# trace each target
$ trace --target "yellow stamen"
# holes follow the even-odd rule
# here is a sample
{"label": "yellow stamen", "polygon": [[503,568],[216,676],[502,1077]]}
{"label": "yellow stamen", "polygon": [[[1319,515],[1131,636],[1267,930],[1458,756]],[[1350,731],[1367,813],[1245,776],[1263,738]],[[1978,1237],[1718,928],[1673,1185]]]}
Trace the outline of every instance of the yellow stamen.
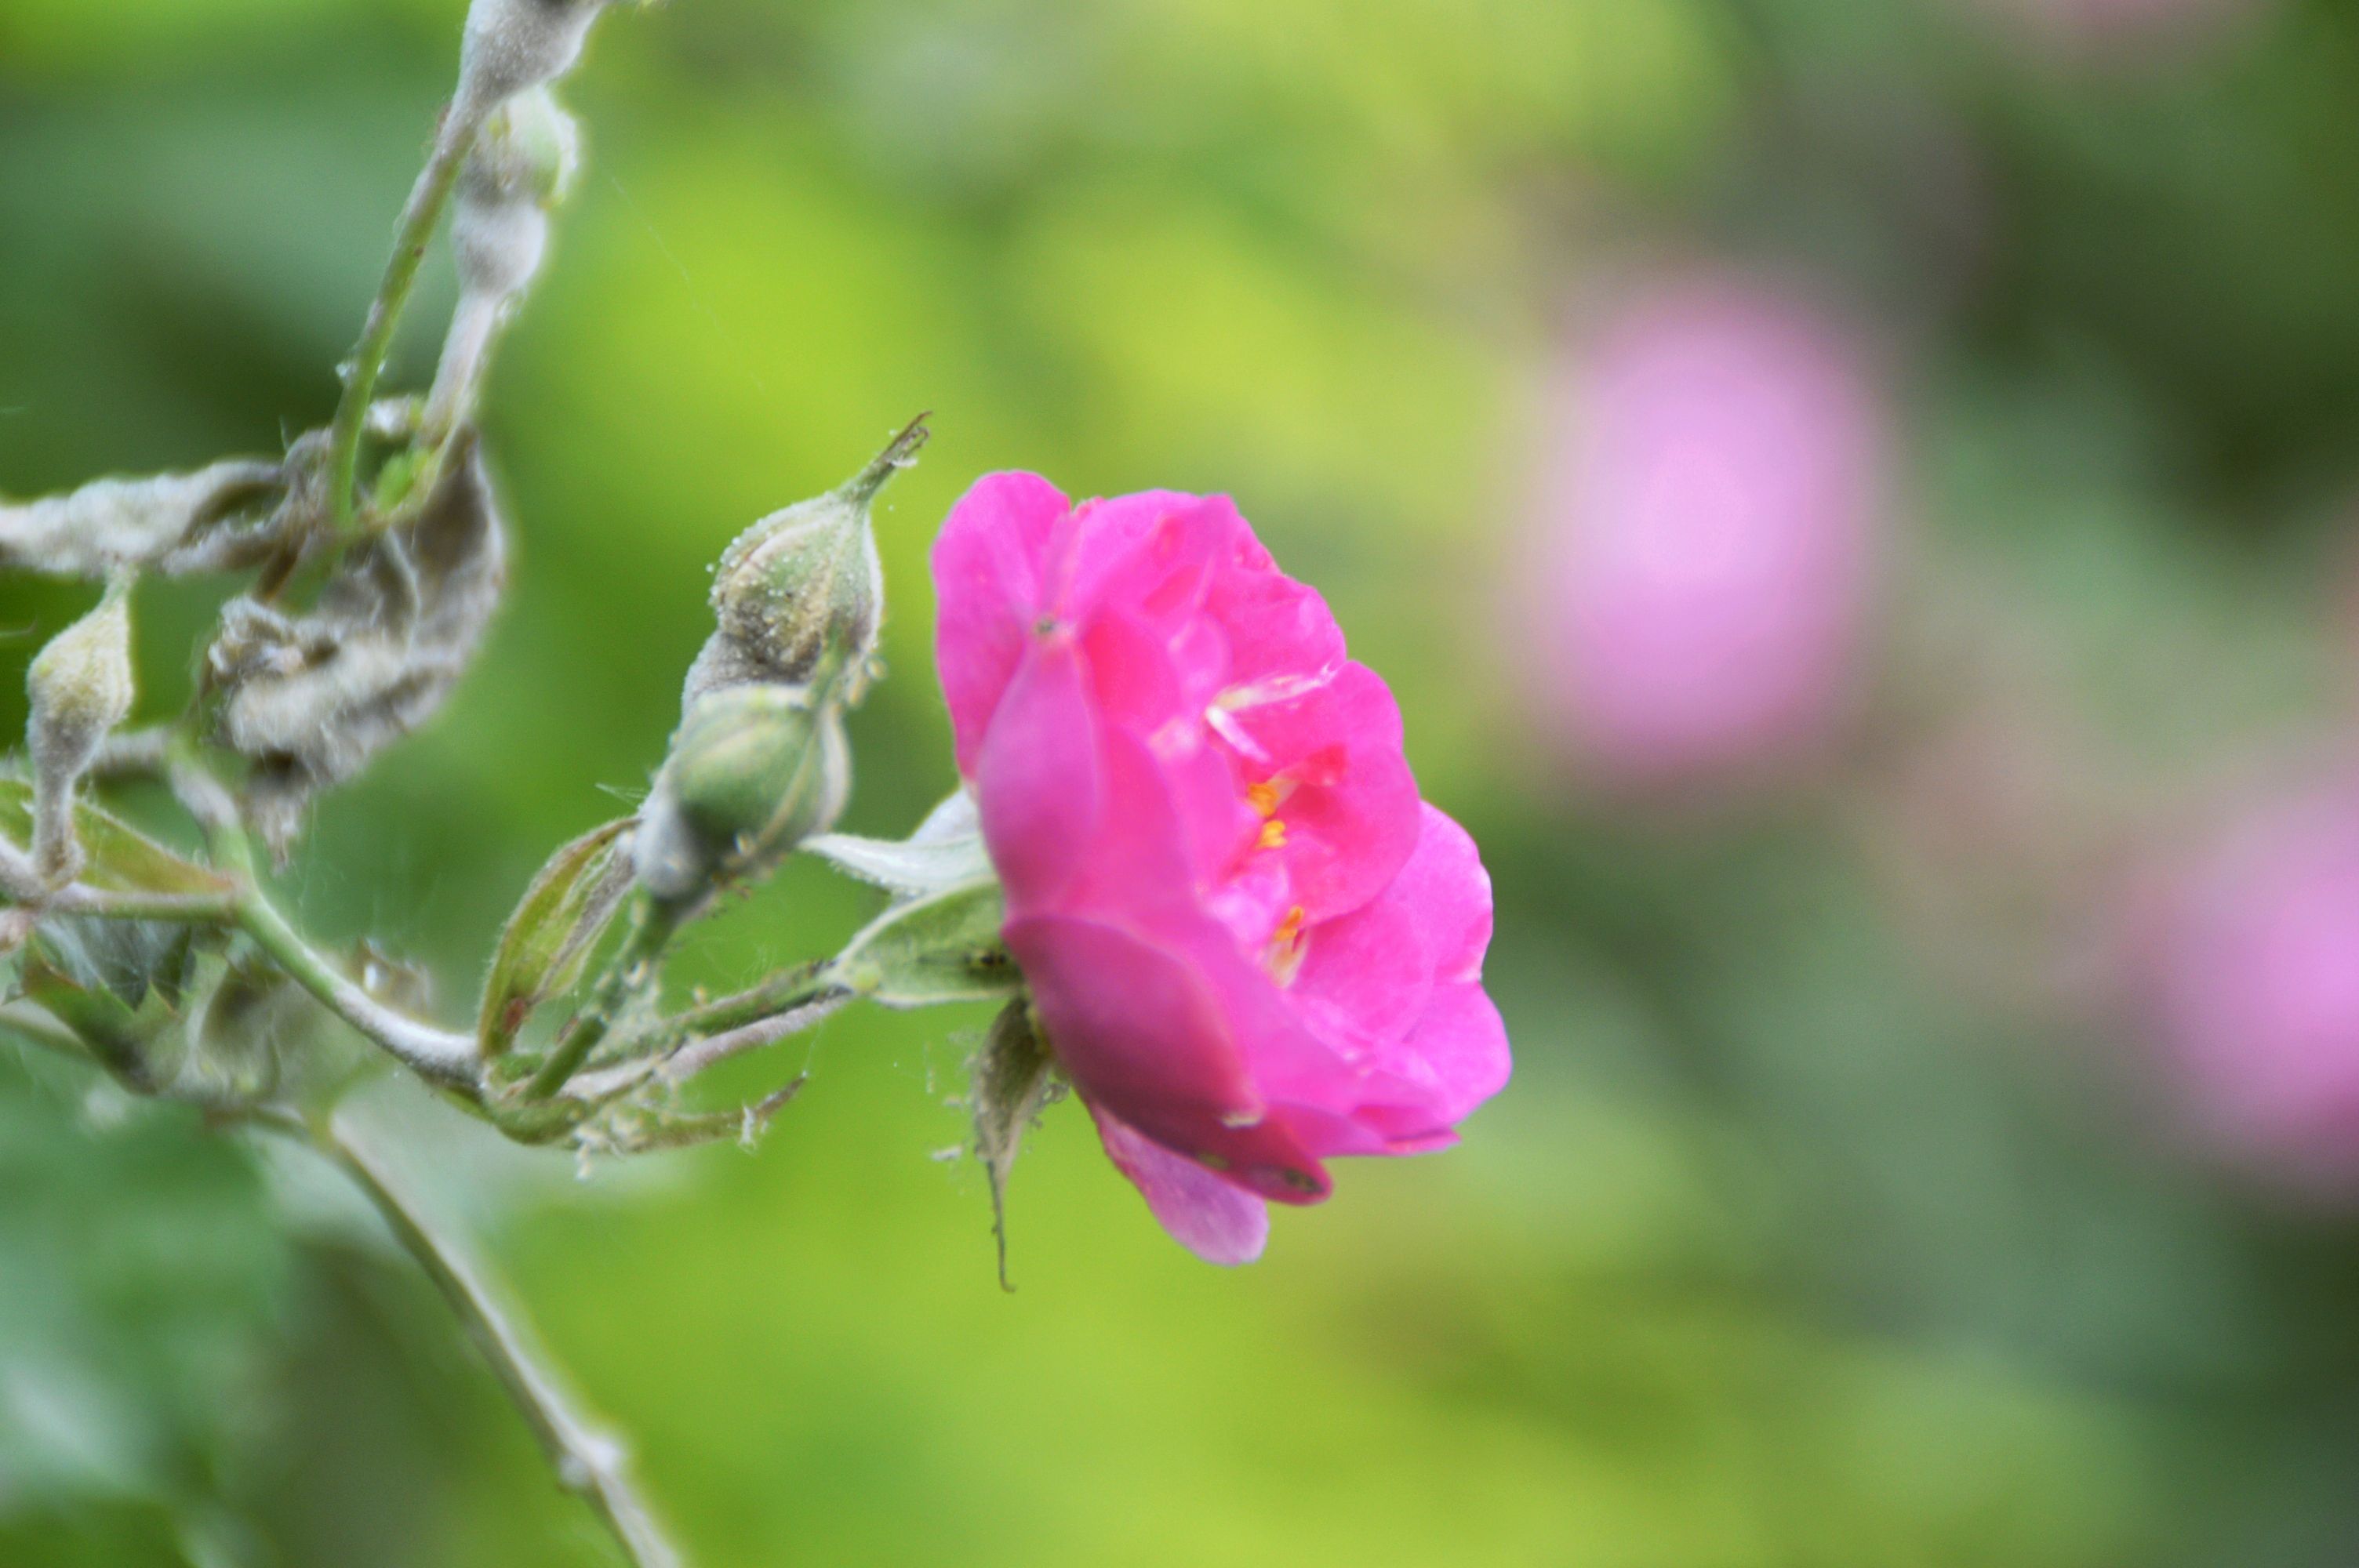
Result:
{"label": "yellow stamen", "polygon": [[1266,850],[1283,847],[1287,841],[1287,827],[1283,819],[1272,818],[1264,824],[1257,838],[1257,848]]}
{"label": "yellow stamen", "polygon": [[1274,783],[1256,783],[1247,786],[1246,796],[1249,803],[1258,815],[1265,818],[1272,817],[1279,803],[1279,791]]}
{"label": "yellow stamen", "polygon": [[1305,906],[1296,905],[1291,908],[1273,935],[1272,943],[1278,947],[1290,947],[1300,936],[1306,919]]}

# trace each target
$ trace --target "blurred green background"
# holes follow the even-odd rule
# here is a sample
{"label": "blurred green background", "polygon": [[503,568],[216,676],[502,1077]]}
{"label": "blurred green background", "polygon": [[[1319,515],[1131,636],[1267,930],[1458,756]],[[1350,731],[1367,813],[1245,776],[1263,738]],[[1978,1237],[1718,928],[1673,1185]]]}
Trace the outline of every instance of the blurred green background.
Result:
{"label": "blurred green background", "polygon": [[[2089,900],[2048,832],[2060,819],[2132,845],[2227,780],[2334,749],[2350,722],[2349,522],[2359,478],[2359,6],[2315,0],[2214,7],[2162,36],[2068,43],[2001,0],[687,0],[609,18],[567,91],[592,149],[546,279],[496,370],[486,421],[519,535],[512,602],[446,715],[324,806],[288,883],[313,929],[428,963],[459,1018],[503,914],[545,853],[645,785],[706,627],[705,566],[748,520],[839,481],[920,408],[938,438],[882,508],[893,675],[859,717],[855,832],[901,832],[953,782],[929,648],[928,541],[949,503],[982,470],[1035,467],[1078,495],[1161,486],[1230,492],[1398,690],[1425,792],[1473,828],[1498,883],[1491,982],[1516,1044],[1518,1077],[1446,1156],[1347,1165],[1324,1209],[1280,1214],[1264,1263],[1222,1273],[1164,1239],[1071,1106],[1050,1116],[1014,1178],[1014,1296],[1002,1296],[956,1096],[984,1014],[842,1015],[732,1082],[814,1075],[757,1156],[718,1149],[614,1169],[496,1155],[450,1115],[404,1124],[593,1403],[634,1436],[647,1484],[699,1563],[1256,1563],[2328,1568],[2359,1556],[2359,1237],[2347,1214],[2190,1154],[2109,986],[2047,983],[2053,925]],[[592,1564],[608,1552],[406,1266],[304,1172],[0,1045],[0,1563],[266,1568]],[[0,490],[16,496],[255,451],[321,421],[454,59],[462,0],[0,0]],[[1507,594],[1549,436],[1539,393],[1576,318],[1663,257],[1806,276],[1876,345],[1898,456],[1866,719],[1818,768],[1699,803],[1603,788],[1537,741]],[[679,978],[727,985],[833,945],[867,907],[859,892],[799,867],[712,932]],[[1961,712],[2065,762],[2026,827],[1980,802]],[[148,708],[173,712],[220,585],[146,589]],[[53,631],[90,592],[9,582],[0,625]],[[398,364],[422,383],[452,286],[439,258]]]}

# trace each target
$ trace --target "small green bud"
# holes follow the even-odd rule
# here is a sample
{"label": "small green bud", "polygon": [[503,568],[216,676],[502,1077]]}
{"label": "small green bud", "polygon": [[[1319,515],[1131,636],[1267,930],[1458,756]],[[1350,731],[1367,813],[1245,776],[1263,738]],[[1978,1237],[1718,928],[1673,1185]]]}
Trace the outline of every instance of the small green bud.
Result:
{"label": "small green bud", "polygon": [[660,900],[679,901],[699,897],[720,883],[761,874],[806,838],[827,831],[840,816],[850,790],[850,758],[840,707],[824,687],[752,683],[712,692],[692,702],[640,817],[633,852],[638,881]]}
{"label": "small green bud", "polygon": [[689,675],[689,698],[745,681],[809,682],[825,661],[835,661],[848,675],[844,700],[857,702],[877,646],[884,612],[882,571],[871,520],[874,498],[900,469],[910,466],[929,433],[921,416],[844,486],[761,519],[732,543],[718,563],[712,600],[719,627]]}
{"label": "small green bud", "polygon": [[523,292],[546,255],[549,225],[548,214],[568,190],[580,162],[578,128],[544,86],[520,92],[490,114],[462,171],[452,221],[453,245],[462,290],[470,296],[504,299]]}
{"label": "small green bud", "polygon": [[100,605],[53,638],[32,662],[27,676],[29,704],[27,742],[35,774],[34,857],[42,874],[56,882],[70,881],[80,871],[81,855],[72,827],[72,795],[107,734],[128,716],[135,696],[129,600],[132,578],[126,574],[113,579]]}
{"label": "small green bud", "polygon": [[515,94],[489,117],[479,135],[462,180],[462,194],[506,200],[528,198],[545,210],[556,208],[571,194],[579,174],[582,157],[580,125],[545,86]]}

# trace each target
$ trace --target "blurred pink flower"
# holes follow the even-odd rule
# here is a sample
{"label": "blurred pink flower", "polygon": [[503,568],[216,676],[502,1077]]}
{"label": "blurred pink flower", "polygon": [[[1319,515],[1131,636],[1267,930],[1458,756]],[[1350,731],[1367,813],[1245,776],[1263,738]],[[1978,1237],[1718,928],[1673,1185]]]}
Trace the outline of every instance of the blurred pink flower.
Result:
{"label": "blurred pink flower", "polygon": [[937,654],[962,772],[976,793],[986,845],[1007,893],[1006,943],[1023,969],[1051,1051],[1094,1116],[1106,1150],[1176,1239],[1214,1263],[1251,1261],[1266,1238],[1266,1197],[1301,1205],[1328,1195],[1327,1156],[1418,1153],[1454,1143],[1453,1126],[1505,1084],[1511,1065],[1503,1026],[1480,981],[1492,921],[1489,882],[1471,838],[1419,795],[1403,753],[1400,714],[1384,680],[1346,655],[1343,635],[1317,591],[1281,574],[1229,500],[1157,492],[1074,507],[1039,477],[1006,473],[984,478],[951,511],[931,557],[940,604]]}
{"label": "blurred pink flower", "polygon": [[1803,305],[1763,286],[1737,281],[1690,281],[1664,287],[1623,310],[1571,364],[1550,416],[1551,459],[1540,495],[1538,594],[1544,703],[1578,752],[1611,773],[1647,777],[1718,773],[1756,762],[1822,734],[1843,709],[1869,591],[1881,518],[1885,435],[1871,380],[1844,334]]}
{"label": "blurred pink flower", "polygon": [[2147,1006],[2181,1076],[2197,1126],[2230,1155],[2302,1181],[2346,1185],[2359,1177],[2359,787],[2341,787],[2258,808],[2202,847],[2163,892],[2146,948]]}

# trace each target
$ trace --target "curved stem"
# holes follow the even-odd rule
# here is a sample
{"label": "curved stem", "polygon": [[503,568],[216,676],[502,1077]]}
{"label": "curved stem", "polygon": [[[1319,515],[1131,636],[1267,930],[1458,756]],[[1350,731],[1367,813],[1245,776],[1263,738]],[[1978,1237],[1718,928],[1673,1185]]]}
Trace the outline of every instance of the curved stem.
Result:
{"label": "curved stem", "polygon": [[429,1217],[375,1152],[338,1118],[312,1131],[312,1141],[356,1184],[440,1292],[535,1433],[563,1487],[589,1501],[636,1568],[680,1568],[683,1561],[635,1487],[624,1445],[584,1416],[522,1321],[506,1305],[456,1238],[437,1232]]}
{"label": "curved stem", "polygon": [[470,1093],[479,1092],[476,1047],[473,1037],[435,1028],[384,1006],[310,946],[259,890],[249,890],[236,902],[235,923],[294,980],[371,1042],[432,1083]]}
{"label": "curved stem", "polygon": [[479,116],[462,117],[455,107],[446,111],[429,159],[414,185],[399,222],[395,246],[344,377],[343,390],[332,426],[328,461],[328,496],[332,533],[349,533],[353,523],[358,453],[369,407],[418,272],[476,134]]}
{"label": "curved stem", "polygon": [[78,882],[49,897],[44,907],[56,913],[107,919],[161,921],[208,925],[234,918],[239,895],[228,887],[218,892],[172,893],[134,890],[119,891],[99,890]]}
{"label": "curved stem", "polygon": [[[383,1005],[309,945],[261,890],[252,844],[234,816],[203,813],[208,840],[217,863],[241,883],[228,916],[297,983],[372,1043],[432,1083],[477,1098],[482,1093],[476,1043],[472,1035],[437,1029]],[[199,778],[219,789],[200,769],[188,769],[191,784]]]}

